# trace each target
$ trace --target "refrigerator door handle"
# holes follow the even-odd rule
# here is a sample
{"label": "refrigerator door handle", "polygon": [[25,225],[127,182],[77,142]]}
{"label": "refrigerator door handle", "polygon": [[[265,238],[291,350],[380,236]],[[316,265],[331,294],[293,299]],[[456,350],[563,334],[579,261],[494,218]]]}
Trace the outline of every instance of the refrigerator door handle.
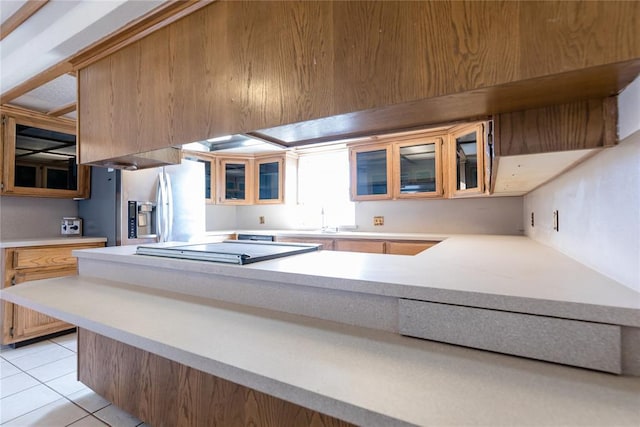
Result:
{"label": "refrigerator door handle", "polygon": [[166,224],[166,228],[165,241],[172,239],[173,233],[173,216],[174,212],[172,188],[170,174],[165,174],[165,181],[166,213],[166,219],[165,217]]}
{"label": "refrigerator door handle", "polygon": [[165,188],[163,172],[160,172],[158,176],[158,182],[156,190],[156,218],[157,238],[158,242],[165,242],[165,237],[164,230],[166,221],[164,205],[165,205]]}

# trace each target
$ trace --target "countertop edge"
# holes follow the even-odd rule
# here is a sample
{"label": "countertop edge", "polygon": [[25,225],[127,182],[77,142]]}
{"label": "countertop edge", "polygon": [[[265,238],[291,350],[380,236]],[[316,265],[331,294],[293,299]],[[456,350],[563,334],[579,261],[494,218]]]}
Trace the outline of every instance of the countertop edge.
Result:
{"label": "countertop edge", "polygon": [[[330,274],[318,275],[309,274],[299,271],[287,271],[279,268],[278,260],[269,261],[243,266],[214,263],[131,255],[136,249],[132,247],[119,247],[120,249],[103,248],[98,250],[73,251],[79,259],[89,259],[149,267],[154,267],[254,280],[276,282],[294,285],[349,292],[355,292],[388,297],[422,300],[447,304],[460,305],[595,322],[617,324],[635,327],[640,327],[640,308],[630,305],[612,305],[599,301],[562,300],[515,293],[504,293],[463,287],[457,289],[398,282],[334,276]],[[427,256],[432,248],[414,257],[401,255],[358,254],[365,257],[393,257],[410,261],[409,265],[417,265],[421,263],[420,257]],[[314,256],[320,253],[291,256],[286,262],[293,263],[296,257]],[[620,288],[623,292],[632,293],[640,302],[640,293]],[[451,238],[442,244],[454,244],[457,239]],[[351,257],[354,253],[343,253],[343,257]],[[585,271],[590,269],[577,263]],[[554,251],[550,247],[544,251]],[[540,245],[532,241],[535,246]]]}
{"label": "countertop edge", "polygon": [[[286,374],[277,369],[279,362],[261,373],[252,369],[256,362],[235,362],[232,366],[210,355],[217,352],[203,351],[202,343],[183,337],[178,339],[174,331],[164,329],[151,320],[131,323],[139,314],[128,310],[114,318],[112,310],[91,309],[61,297],[61,290],[81,286],[84,293],[79,299],[91,296],[96,300],[122,301],[124,307],[138,306],[143,300],[142,314],[174,306],[170,296],[119,283],[108,284],[106,280],[76,277],[72,279],[48,279],[5,290],[0,293],[3,299],[21,304],[112,338],[235,382],[360,425],[403,425],[415,423],[444,421],[444,413],[460,421],[460,414],[448,406],[445,412],[434,411],[433,402],[425,402],[407,391],[416,400],[402,404],[396,413],[384,413],[390,407],[378,400],[408,380],[416,390],[423,390],[427,396],[435,392],[424,390],[422,380],[445,381],[448,375],[455,381],[442,390],[443,404],[453,398],[460,371],[485,368],[489,370],[481,375],[465,376],[464,382],[470,381],[470,391],[459,390],[462,398],[481,385],[476,403],[465,401],[464,407],[480,405],[486,413],[478,414],[486,422],[488,416],[498,416],[505,408],[483,408],[498,390],[514,402],[527,400],[524,410],[534,410],[533,418],[567,422],[586,418],[575,410],[587,402],[599,402],[608,393],[625,391],[626,403],[609,410],[605,416],[628,420],[639,413],[637,408],[630,404],[629,396],[640,391],[640,379],[612,376],[595,372],[403,337],[385,338],[394,335],[355,327],[337,328],[331,322],[312,320],[303,316],[268,314],[269,310],[251,310],[252,316],[230,327],[237,330],[214,332],[215,337],[229,336],[235,342],[243,342],[243,324],[258,327],[260,334],[270,331],[275,335],[257,346],[266,345],[263,350],[278,348],[282,332],[290,330],[297,335],[302,334],[310,340],[306,345],[329,349],[338,343],[344,343],[347,353],[340,353],[347,366],[363,363],[375,370],[386,364],[390,370],[372,384],[394,377],[398,383],[389,384],[389,391],[372,390],[374,397],[362,396],[358,387],[347,393],[348,399],[343,400],[343,391],[334,387],[340,372],[325,372],[322,379],[310,375],[311,382],[297,381],[298,385],[287,383]],[[539,409],[550,403],[545,399],[529,402],[527,395],[538,400],[541,390],[546,390],[560,400],[563,395],[572,402],[573,408],[567,411],[561,402],[552,403],[549,415]],[[186,299],[179,310],[180,316],[194,320],[210,318],[208,309],[192,312],[189,305],[200,306],[197,300]],[[326,368],[336,365],[332,351],[314,358],[315,362],[296,359],[296,369],[309,369],[308,363],[317,363]],[[369,369],[362,369],[356,376],[358,385],[369,384]],[[278,355],[270,364],[286,354],[292,339],[288,337]],[[222,303],[222,311],[234,313],[234,306],[243,313],[239,305]],[[124,294],[115,293],[99,290],[106,285],[125,290]],[[565,395],[579,384],[586,387],[574,397]],[[313,384],[324,384],[325,374],[333,378],[323,390],[314,388]],[[502,388],[507,385],[516,387],[520,392],[512,394]],[[408,362],[391,369],[396,360]],[[508,415],[520,418],[522,413],[513,414],[507,409]],[[493,378],[493,384],[486,383],[484,377]],[[533,372],[540,376],[531,384]],[[404,412],[409,408],[419,412],[411,414]],[[606,402],[601,402],[601,410],[606,407]],[[415,378],[409,374],[417,369]],[[215,305],[211,316],[219,309]],[[445,365],[430,366],[431,362]],[[171,328],[182,328],[179,323]],[[264,376],[271,371],[275,376]],[[376,412],[379,404],[382,412]]]}
{"label": "countertop edge", "polygon": [[0,241],[0,249],[18,247],[41,246],[66,245],[89,243],[104,243],[108,240],[104,237],[46,237],[44,238],[31,238],[11,240],[6,240]]}

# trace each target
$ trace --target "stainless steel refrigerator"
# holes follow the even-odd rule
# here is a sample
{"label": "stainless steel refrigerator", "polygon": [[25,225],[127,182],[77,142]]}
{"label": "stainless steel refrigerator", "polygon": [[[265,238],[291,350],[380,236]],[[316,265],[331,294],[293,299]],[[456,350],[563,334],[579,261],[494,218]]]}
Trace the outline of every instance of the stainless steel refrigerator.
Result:
{"label": "stainless steel refrigerator", "polygon": [[93,167],[91,173],[91,194],[89,199],[79,201],[79,216],[83,219],[84,235],[91,237],[107,237],[107,246],[147,243],[162,241],[172,241],[187,242],[203,236],[205,231],[205,208],[204,167],[202,163],[184,159],[182,164],[134,171],[130,171]]}

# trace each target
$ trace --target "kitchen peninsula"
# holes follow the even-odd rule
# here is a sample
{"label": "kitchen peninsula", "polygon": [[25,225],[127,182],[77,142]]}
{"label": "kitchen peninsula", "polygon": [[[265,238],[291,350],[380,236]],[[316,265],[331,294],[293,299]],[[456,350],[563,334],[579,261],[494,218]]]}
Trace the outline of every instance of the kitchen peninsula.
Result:
{"label": "kitchen peninsula", "polygon": [[[106,342],[115,342],[154,355],[341,420],[361,425],[559,424],[566,425],[602,424],[634,425],[640,414],[640,379],[628,376],[618,376],[401,336],[398,332],[414,335],[425,332],[420,323],[421,309],[411,305],[421,301],[445,310],[430,319],[446,330],[447,325],[462,325],[488,342],[514,343],[513,351],[530,339],[551,359],[559,355],[568,359],[556,362],[585,366],[592,362],[581,345],[597,356],[594,369],[638,375],[638,329],[640,325],[640,298],[639,294],[524,236],[449,236],[447,239],[417,256],[388,255],[321,251],[243,266],[133,255],[134,247],[114,247],[77,252],[80,276],[71,279],[29,283],[2,293],[3,298],[80,325],[80,380],[93,382],[98,364],[86,360],[98,357]],[[154,419],[147,400],[128,399],[126,391],[98,381],[89,385],[151,424]],[[461,316],[460,309],[481,310],[478,316],[446,323],[447,316]],[[132,362],[117,368],[138,380],[142,374],[129,370]],[[467,345],[473,346],[473,336],[454,331]],[[517,329],[530,334],[543,327],[540,336],[518,337]],[[494,313],[517,317],[494,318]],[[558,345],[570,351],[554,352]]]}

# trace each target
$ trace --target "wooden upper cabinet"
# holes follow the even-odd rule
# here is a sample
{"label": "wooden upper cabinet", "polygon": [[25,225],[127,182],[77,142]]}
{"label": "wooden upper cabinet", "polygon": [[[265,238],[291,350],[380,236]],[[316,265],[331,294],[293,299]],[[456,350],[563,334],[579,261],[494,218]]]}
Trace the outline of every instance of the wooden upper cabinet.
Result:
{"label": "wooden upper cabinet", "polygon": [[485,190],[485,159],[486,155],[485,144],[485,130],[486,124],[480,123],[456,128],[456,130],[448,135],[447,156],[448,182],[448,193],[450,197],[457,197],[482,194]]}
{"label": "wooden upper cabinet", "polygon": [[443,139],[439,137],[424,137],[396,143],[393,146],[393,194],[394,198],[412,198],[441,197],[443,194],[441,154]]}
{"label": "wooden upper cabinet", "polygon": [[[486,123],[476,123],[452,127],[437,128],[427,131],[398,134],[391,136],[379,137],[387,142],[357,143],[350,147],[351,198],[355,201],[394,199],[437,198],[457,196],[461,194],[476,195],[483,193],[485,174],[484,164],[485,150],[483,131]],[[455,156],[457,147],[467,150],[467,162],[458,161]],[[445,179],[450,188],[466,187],[461,190],[445,192]],[[458,168],[465,167],[461,174],[464,180],[460,182]],[[463,177],[468,170],[469,178]],[[479,150],[480,156],[475,155]]]}
{"label": "wooden upper cabinet", "polygon": [[203,163],[205,172],[204,180],[203,184],[205,188],[205,202],[208,204],[216,204],[216,198],[217,179],[216,172],[216,157],[205,154],[183,151],[183,158]]}
{"label": "wooden upper cabinet", "polygon": [[75,124],[71,119],[55,118],[21,109],[2,107],[2,161],[0,166],[2,183],[0,194],[22,196],[65,198],[86,198],[89,194],[89,168],[85,166],[78,166],[76,162],[76,137]]}
{"label": "wooden upper cabinet", "polygon": [[508,156],[588,149],[600,148],[617,144],[617,97],[604,98],[500,114],[495,116],[496,150],[496,156]]}
{"label": "wooden upper cabinet", "polygon": [[494,117],[494,165],[491,169],[490,193],[515,196],[525,194],[557,176],[603,148],[617,144],[617,97],[602,98],[513,112],[498,114]]}
{"label": "wooden upper cabinet", "polygon": [[257,158],[254,162],[255,172],[254,170],[255,181],[255,204],[276,204],[283,203],[284,199],[284,172],[285,168],[284,161],[284,155],[275,157]]}
{"label": "wooden upper cabinet", "polygon": [[347,2],[243,2],[215,2],[144,37],[107,56],[78,70],[79,97],[78,101],[80,162],[94,163],[215,137],[326,119],[321,126],[298,126],[298,130],[312,129],[313,139],[330,132],[334,140],[481,117],[506,112],[607,96],[620,90],[640,73],[640,39],[633,36],[640,13],[640,2],[390,2],[369,1]]}
{"label": "wooden upper cabinet", "polygon": [[351,196],[351,200],[379,200],[390,199],[392,196],[392,146],[387,143],[382,144],[376,144],[354,147],[350,148]]}
{"label": "wooden upper cabinet", "polygon": [[227,204],[240,205],[263,204],[278,204],[295,202],[297,190],[297,156],[289,153],[278,154],[248,155],[228,155],[198,152],[184,151],[182,157],[188,159],[204,163],[205,169],[204,183],[206,204]]}
{"label": "wooden upper cabinet", "polygon": [[218,161],[218,182],[220,183],[218,191],[218,203],[222,204],[245,205],[253,204],[254,177],[253,164],[253,159],[235,158],[220,158]]}

